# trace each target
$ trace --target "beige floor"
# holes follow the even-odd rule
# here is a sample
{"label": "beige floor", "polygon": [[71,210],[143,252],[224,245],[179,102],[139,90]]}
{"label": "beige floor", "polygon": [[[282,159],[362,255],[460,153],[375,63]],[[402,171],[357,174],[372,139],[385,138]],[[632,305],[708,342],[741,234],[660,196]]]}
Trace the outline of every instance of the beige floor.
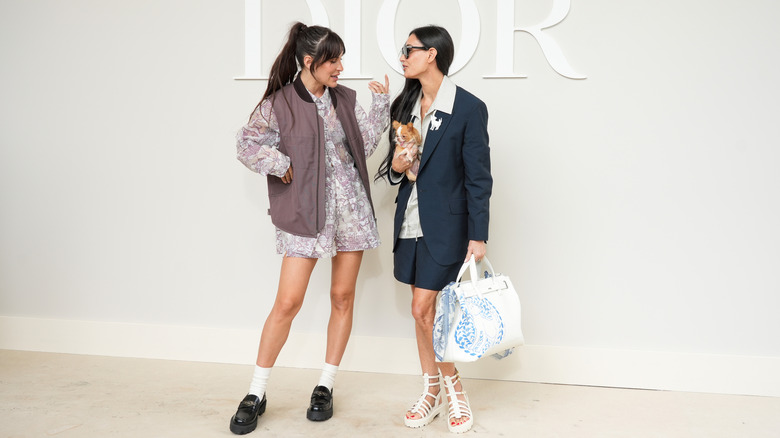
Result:
{"label": "beige floor", "polygon": [[[249,366],[69,355],[0,350],[0,438],[24,437],[231,437],[227,422],[246,391],[252,370]],[[718,395],[504,382],[465,379],[475,413],[475,427],[465,436],[508,437],[780,437],[780,398]],[[273,371],[268,391],[269,406],[256,431],[246,437],[449,437],[444,420],[438,419],[424,429],[410,430],[402,425],[401,414],[422,390],[419,378],[414,376],[340,372],[335,389],[336,409],[333,419],[319,424],[304,419],[310,393],[318,378],[320,371],[278,368]]]}

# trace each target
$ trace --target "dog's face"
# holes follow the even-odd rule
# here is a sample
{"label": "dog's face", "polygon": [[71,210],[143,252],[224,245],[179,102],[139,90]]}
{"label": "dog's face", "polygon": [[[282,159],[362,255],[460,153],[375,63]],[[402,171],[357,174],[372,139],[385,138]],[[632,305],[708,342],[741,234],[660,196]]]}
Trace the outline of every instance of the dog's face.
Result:
{"label": "dog's face", "polygon": [[412,141],[416,144],[420,144],[421,138],[419,133],[416,129],[411,122],[405,125],[400,123],[396,121],[393,121],[393,127],[396,133],[396,141],[400,142],[405,143]]}

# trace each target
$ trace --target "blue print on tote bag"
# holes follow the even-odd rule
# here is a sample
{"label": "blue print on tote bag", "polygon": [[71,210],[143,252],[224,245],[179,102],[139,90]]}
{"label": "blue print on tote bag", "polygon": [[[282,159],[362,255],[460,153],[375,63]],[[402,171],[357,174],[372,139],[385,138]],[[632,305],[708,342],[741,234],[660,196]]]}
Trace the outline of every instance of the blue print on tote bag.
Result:
{"label": "blue print on tote bag", "polygon": [[[457,276],[457,280],[446,285],[437,299],[433,331],[433,344],[436,360],[444,362],[472,362],[481,358],[487,354],[497,359],[507,357],[515,347],[523,344],[523,337],[520,325],[521,313],[519,298],[507,276],[495,274],[487,258],[483,259],[489,270],[484,272],[484,278],[479,278],[476,269],[474,257],[465,262]],[[467,268],[474,280],[462,282],[462,277]]]}
{"label": "blue print on tote bag", "polygon": [[463,298],[461,307],[462,311],[461,318],[455,330],[454,337],[455,341],[463,351],[473,356],[480,357],[490,348],[503,340],[504,332],[504,324],[498,311],[490,301],[479,296]]}
{"label": "blue print on tote bag", "polygon": [[439,361],[443,360],[443,357],[447,342],[447,338],[456,312],[455,308],[457,301],[457,297],[454,290],[455,282],[450,282],[442,291],[439,299],[437,302],[433,336],[434,350],[436,356]]}

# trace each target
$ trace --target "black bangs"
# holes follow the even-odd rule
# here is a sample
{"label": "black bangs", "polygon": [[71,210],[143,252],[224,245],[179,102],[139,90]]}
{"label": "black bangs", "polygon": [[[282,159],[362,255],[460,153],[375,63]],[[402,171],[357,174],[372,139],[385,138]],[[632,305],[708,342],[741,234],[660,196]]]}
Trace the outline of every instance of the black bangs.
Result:
{"label": "black bangs", "polygon": [[320,42],[317,47],[317,53],[313,61],[312,65],[317,67],[327,61],[342,56],[345,52],[345,46],[340,36],[334,32],[328,32],[326,36]]}

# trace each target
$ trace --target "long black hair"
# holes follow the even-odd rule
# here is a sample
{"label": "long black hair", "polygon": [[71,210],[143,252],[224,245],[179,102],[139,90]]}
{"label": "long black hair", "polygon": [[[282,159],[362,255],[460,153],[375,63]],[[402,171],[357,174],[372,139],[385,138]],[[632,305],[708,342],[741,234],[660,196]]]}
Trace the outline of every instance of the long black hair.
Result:
{"label": "long black hair", "polygon": [[300,22],[295,22],[289,32],[287,40],[281,51],[272,65],[266,90],[252,114],[257,110],[265,99],[272,98],[275,92],[295,80],[299,70],[304,68],[304,59],[306,55],[312,56],[313,60],[309,71],[313,73],[321,65],[328,60],[340,57],[345,51],[345,46],[340,36],[328,28],[321,26],[308,26]]}
{"label": "long black hair", "polygon": [[[409,34],[417,37],[426,49],[434,48],[437,50],[436,61],[437,69],[447,76],[454,57],[454,43],[448,31],[442,26],[430,25],[413,29]],[[390,112],[392,120],[407,123],[411,117],[411,112],[419,96],[422,86],[419,80],[407,78],[402,91],[391,104]],[[375,181],[384,178],[389,178],[394,152],[394,145],[395,130],[391,129],[389,133],[390,146],[387,156],[380,166],[375,177]]]}

